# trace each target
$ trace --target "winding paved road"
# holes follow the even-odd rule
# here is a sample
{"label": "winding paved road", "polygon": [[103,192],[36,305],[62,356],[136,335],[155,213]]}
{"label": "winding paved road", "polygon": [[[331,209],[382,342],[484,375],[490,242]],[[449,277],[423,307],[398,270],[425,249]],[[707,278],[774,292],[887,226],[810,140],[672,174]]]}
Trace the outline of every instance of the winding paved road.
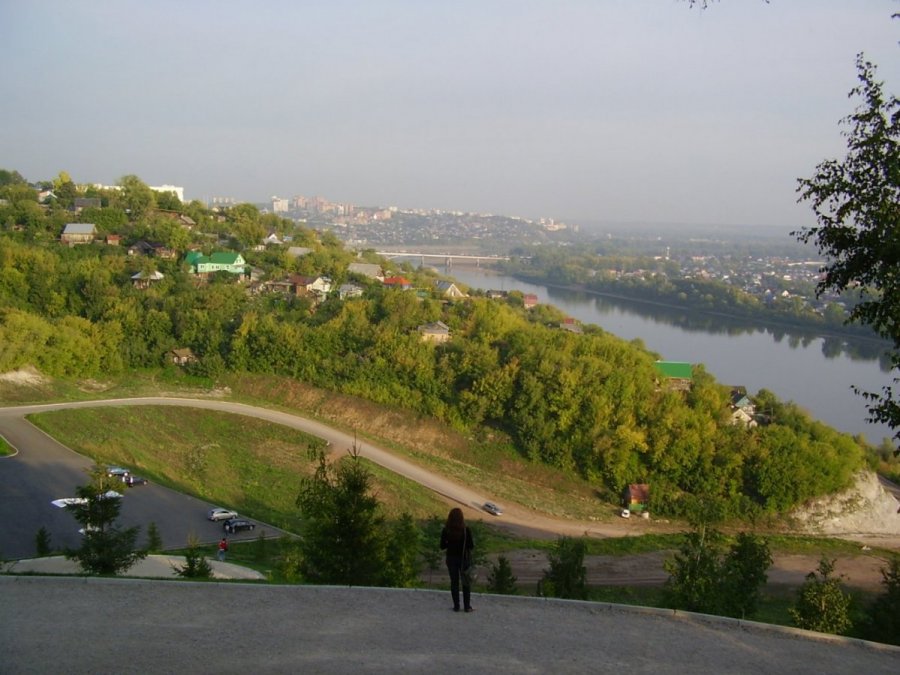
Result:
{"label": "winding paved road", "polygon": [[[0,522],[6,524],[0,530],[0,555],[17,558],[33,555],[35,534],[41,526],[48,527],[55,547],[76,546],[78,537],[71,516],[63,510],[50,506],[49,501],[74,494],[74,487],[84,482],[84,471],[93,464],[89,459],[70,450],[45,434],[26,420],[25,415],[72,408],[138,406],[174,406],[206,409],[258,418],[300,430],[326,440],[335,451],[352,448],[354,441],[362,456],[437,493],[449,501],[471,509],[470,516],[489,517],[494,524],[538,536],[554,537],[560,534],[598,536],[619,536],[657,531],[663,526],[638,519],[608,524],[556,520],[537,515],[516,506],[507,506],[500,520],[486,516],[480,507],[486,501],[493,498],[447,479],[373,444],[313,420],[292,414],[239,403],[218,400],[162,397],[143,397],[0,407],[0,434],[20,452],[17,456],[0,460]],[[211,505],[161,486],[153,484],[129,490],[123,506],[122,519],[125,525],[157,523],[166,547],[183,547],[189,534],[195,534],[203,541],[214,541],[221,533],[221,527],[200,518]],[[257,532],[243,534],[244,538],[255,536]]]}

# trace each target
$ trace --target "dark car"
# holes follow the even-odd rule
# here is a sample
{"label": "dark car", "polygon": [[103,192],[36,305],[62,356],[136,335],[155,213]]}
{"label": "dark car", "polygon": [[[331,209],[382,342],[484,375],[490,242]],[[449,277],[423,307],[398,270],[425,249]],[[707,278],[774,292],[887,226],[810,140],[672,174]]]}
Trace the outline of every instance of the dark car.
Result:
{"label": "dark car", "polygon": [[224,530],[226,533],[233,534],[245,530],[251,531],[255,528],[255,524],[248,520],[240,518],[233,518],[225,521],[223,525]]}
{"label": "dark car", "polygon": [[142,485],[146,485],[150,482],[146,478],[129,474],[123,478],[123,482],[129,487],[141,486]]}

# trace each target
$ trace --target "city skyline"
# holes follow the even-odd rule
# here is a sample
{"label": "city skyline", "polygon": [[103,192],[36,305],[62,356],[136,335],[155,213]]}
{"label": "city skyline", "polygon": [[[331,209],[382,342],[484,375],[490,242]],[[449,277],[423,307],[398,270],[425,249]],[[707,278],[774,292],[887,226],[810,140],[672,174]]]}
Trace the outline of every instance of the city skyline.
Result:
{"label": "city skyline", "polygon": [[187,199],[229,196],[252,202],[303,194],[359,205],[474,212],[569,221],[801,226],[814,222],[808,205],[796,203],[796,178],[810,176],[819,162],[846,153],[839,123],[857,104],[846,96],[856,82],[856,53],[876,63],[887,92],[895,92],[900,73],[894,0],[778,2],[723,0],[704,10],[676,1],[459,2],[450,6],[394,0],[243,4],[202,0],[187,3],[90,0],[31,2],[11,0],[0,6],[0,47],[7,61],[5,106],[0,107],[0,168],[20,171],[29,180],[49,179],[64,169],[79,183],[113,183],[124,174],[138,174],[146,183],[184,185]]}

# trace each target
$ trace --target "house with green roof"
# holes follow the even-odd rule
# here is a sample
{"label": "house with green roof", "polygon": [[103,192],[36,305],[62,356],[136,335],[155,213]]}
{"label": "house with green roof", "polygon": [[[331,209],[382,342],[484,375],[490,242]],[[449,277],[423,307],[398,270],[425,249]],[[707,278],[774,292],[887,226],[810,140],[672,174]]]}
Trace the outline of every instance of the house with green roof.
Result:
{"label": "house with green roof", "polygon": [[657,383],[661,386],[675,390],[687,390],[691,388],[692,380],[692,364],[685,362],[665,361],[657,360],[654,364],[658,376]]}
{"label": "house with green roof", "polygon": [[224,271],[233,274],[246,275],[246,262],[239,253],[231,252],[214,252],[207,256],[198,251],[193,251],[186,254],[184,262],[189,266],[189,273],[205,276],[218,271]]}

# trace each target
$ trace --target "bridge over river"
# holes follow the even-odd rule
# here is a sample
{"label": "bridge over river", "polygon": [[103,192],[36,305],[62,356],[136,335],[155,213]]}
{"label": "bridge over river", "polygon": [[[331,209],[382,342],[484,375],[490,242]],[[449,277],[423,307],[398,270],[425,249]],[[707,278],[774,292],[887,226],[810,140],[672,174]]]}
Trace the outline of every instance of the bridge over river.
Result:
{"label": "bridge over river", "polygon": [[454,262],[462,264],[473,264],[477,267],[481,267],[482,263],[489,263],[509,260],[510,256],[479,254],[471,254],[444,252],[424,252],[404,250],[395,251],[376,251],[377,255],[390,259],[401,258],[418,258],[423,266],[427,261],[433,264],[442,260],[445,267],[452,268]]}

